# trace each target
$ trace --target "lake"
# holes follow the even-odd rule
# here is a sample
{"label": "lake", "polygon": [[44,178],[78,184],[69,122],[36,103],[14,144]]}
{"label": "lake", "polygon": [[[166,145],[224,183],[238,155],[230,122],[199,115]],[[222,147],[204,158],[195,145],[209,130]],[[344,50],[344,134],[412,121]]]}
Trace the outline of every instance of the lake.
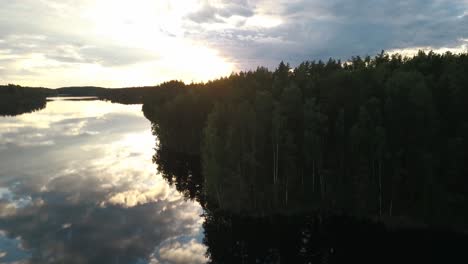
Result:
{"label": "lake", "polygon": [[[259,214],[255,216],[224,212],[205,201],[199,158],[172,152],[161,147],[152,131],[152,125],[143,115],[140,105],[115,104],[88,97],[75,98],[49,98],[46,107],[40,111],[14,116],[0,117],[0,263],[127,263],[131,264],[238,263],[397,263],[405,262],[418,263],[444,262],[450,259],[467,258],[465,253],[468,243],[466,235],[441,229],[406,228],[394,229],[369,219],[357,219],[343,215],[331,215],[325,212],[302,214]],[[230,195],[230,200],[240,199],[240,193]],[[268,200],[273,198],[263,194],[255,194]]]}
{"label": "lake", "polygon": [[202,209],[198,203],[188,200],[158,174],[157,167],[152,161],[156,140],[151,131],[151,124],[142,114],[140,105],[123,105],[83,98],[52,98],[42,111],[10,117],[0,117],[0,263],[202,263],[206,262],[206,248],[203,244]]}

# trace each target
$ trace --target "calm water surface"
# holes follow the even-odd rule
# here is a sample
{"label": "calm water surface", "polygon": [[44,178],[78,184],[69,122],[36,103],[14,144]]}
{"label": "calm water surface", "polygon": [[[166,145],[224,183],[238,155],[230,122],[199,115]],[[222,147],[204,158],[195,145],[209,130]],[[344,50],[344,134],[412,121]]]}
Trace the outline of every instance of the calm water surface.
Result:
{"label": "calm water surface", "polygon": [[[45,109],[37,112],[10,117],[0,117],[0,263],[109,263],[150,264],[221,263],[225,264],[256,263],[467,263],[468,236],[435,229],[388,229],[383,224],[351,217],[327,215],[322,213],[300,215],[266,215],[261,217],[233,214],[218,210],[203,198],[203,182],[198,159],[174,153],[161,147],[155,150],[156,138],[152,135],[150,122],[143,117],[140,105],[124,105],[98,101],[94,98],[55,98],[49,100]],[[203,204],[203,210],[200,204],[183,197],[191,197]]]}
{"label": "calm water surface", "polygon": [[143,116],[140,105],[124,105],[86,99],[81,101],[60,98],[50,100],[44,110],[12,117],[0,117],[0,263],[206,263],[206,248],[203,244],[202,209],[198,203],[187,200],[161,177],[152,161],[155,144],[155,139],[151,132],[151,125]]}

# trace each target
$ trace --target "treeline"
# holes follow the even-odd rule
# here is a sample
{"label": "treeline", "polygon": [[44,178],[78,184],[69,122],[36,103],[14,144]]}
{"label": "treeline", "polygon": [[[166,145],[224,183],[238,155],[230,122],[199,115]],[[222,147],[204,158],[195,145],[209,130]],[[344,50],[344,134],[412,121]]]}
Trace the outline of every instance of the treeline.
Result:
{"label": "treeline", "polygon": [[156,86],[147,86],[143,87],[130,87],[126,88],[106,89],[98,94],[98,98],[109,101],[116,103],[127,104],[143,104],[143,98],[150,94],[151,90],[159,88]]}
{"label": "treeline", "polygon": [[0,115],[12,116],[35,111],[45,108],[46,104],[46,97],[50,95],[50,90],[45,88],[36,88],[22,87],[18,85],[9,84],[9,85],[0,86]]}
{"label": "treeline", "polygon": [[154,122],[154,131],[158,135],[160,147],[201,157],[207,199],[228,211],[266,214],[274,212],[290,212],[321,208],[350,212],[355,215],[408,216],[430,222],[458,225],[467,223],[468,201],[468,106],[468,54],[441,54],[421,52],[412,58],[382,53],[375,57],[355,57],[346,62],[331,59],[327,62],[317,61],[304,62],[294,69],[282,62],[274,72],[261,68],[202,84],[165,83],[146,96],[143,108],[146,116]]}
{"label": "treeline", "polygon": [[123,88],[114,89],[90,86],[65,87],[54,89],[39,87],[24,87],[12,84],[0,85],[0,115],[7,115],[12,116],[35,111],[45,108],[47,101],[47,97],[59,96],[80,97],[95,97],[100,100],[104,100],[124,104],[143,104],[143,98],[156,86]]}
{"label": "treeline", "polygon": [[67,87],[59,88],[54,90],[57,96],[70,96],[74,97],[79,96],[89,96],[96,97],[101,100],[105,100],[110,101],[115,103],[128,104],[143,104],[143,99],[155,86],[140,87],[118,88],[108,88],[89,86],[80,87],[79,85],[75,87]]}

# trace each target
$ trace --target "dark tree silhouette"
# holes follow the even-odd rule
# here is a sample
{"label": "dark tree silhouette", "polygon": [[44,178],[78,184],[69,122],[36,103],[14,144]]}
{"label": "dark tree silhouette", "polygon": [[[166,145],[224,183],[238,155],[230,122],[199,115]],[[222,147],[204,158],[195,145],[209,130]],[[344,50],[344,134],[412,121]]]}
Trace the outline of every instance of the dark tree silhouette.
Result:
{"label": "dark tree silhouette", "polygon": [[254,71],[242,72],[203,84],[166,83],[148,91],[144,97],[144,113],[154,123],[160,146],[170,151],[200,156],[207,202],[227,211],[259,215],[327,210],[361,216],[376,216],[382,220],[409,219],[413,222],[440,225],[464,229],[468,220],[468,162],[468,107],[468,54],[441,54],[420,52],[414,59],[382,53],[373,58],[354,57],[345,63],[336,60],[304,62],[294,69],[282,62],[273,73],[262,67]]}

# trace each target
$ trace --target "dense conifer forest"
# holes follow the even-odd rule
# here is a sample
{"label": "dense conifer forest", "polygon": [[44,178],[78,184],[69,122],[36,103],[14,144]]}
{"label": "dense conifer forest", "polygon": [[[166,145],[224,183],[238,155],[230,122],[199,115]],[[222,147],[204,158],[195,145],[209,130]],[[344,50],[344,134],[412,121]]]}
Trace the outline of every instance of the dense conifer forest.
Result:
{"label": "dense conifer forest", "polygon": [[143,112],[153,123],[153,129],[159,140],[156,159],[164,159],[166,153],[176,153],[198,159],[202,172],[205,198],[210,205],[224,211],[258,216],[322,210],[387,219],[402,218],[417,222],[455,227],[466,226],[468,205],[468,54],[441,54],[421,52],[410,59],[397,54],[391,55],[383,52],[375,57],[355,57],[345,62],[332,59],[326,61],[307,61],[294,68],[282,62],[273,72],[261,67],[254,71],[242,72],[203,84],[186,84],[176,81],[165,83],[147,93],[144,98]]}

